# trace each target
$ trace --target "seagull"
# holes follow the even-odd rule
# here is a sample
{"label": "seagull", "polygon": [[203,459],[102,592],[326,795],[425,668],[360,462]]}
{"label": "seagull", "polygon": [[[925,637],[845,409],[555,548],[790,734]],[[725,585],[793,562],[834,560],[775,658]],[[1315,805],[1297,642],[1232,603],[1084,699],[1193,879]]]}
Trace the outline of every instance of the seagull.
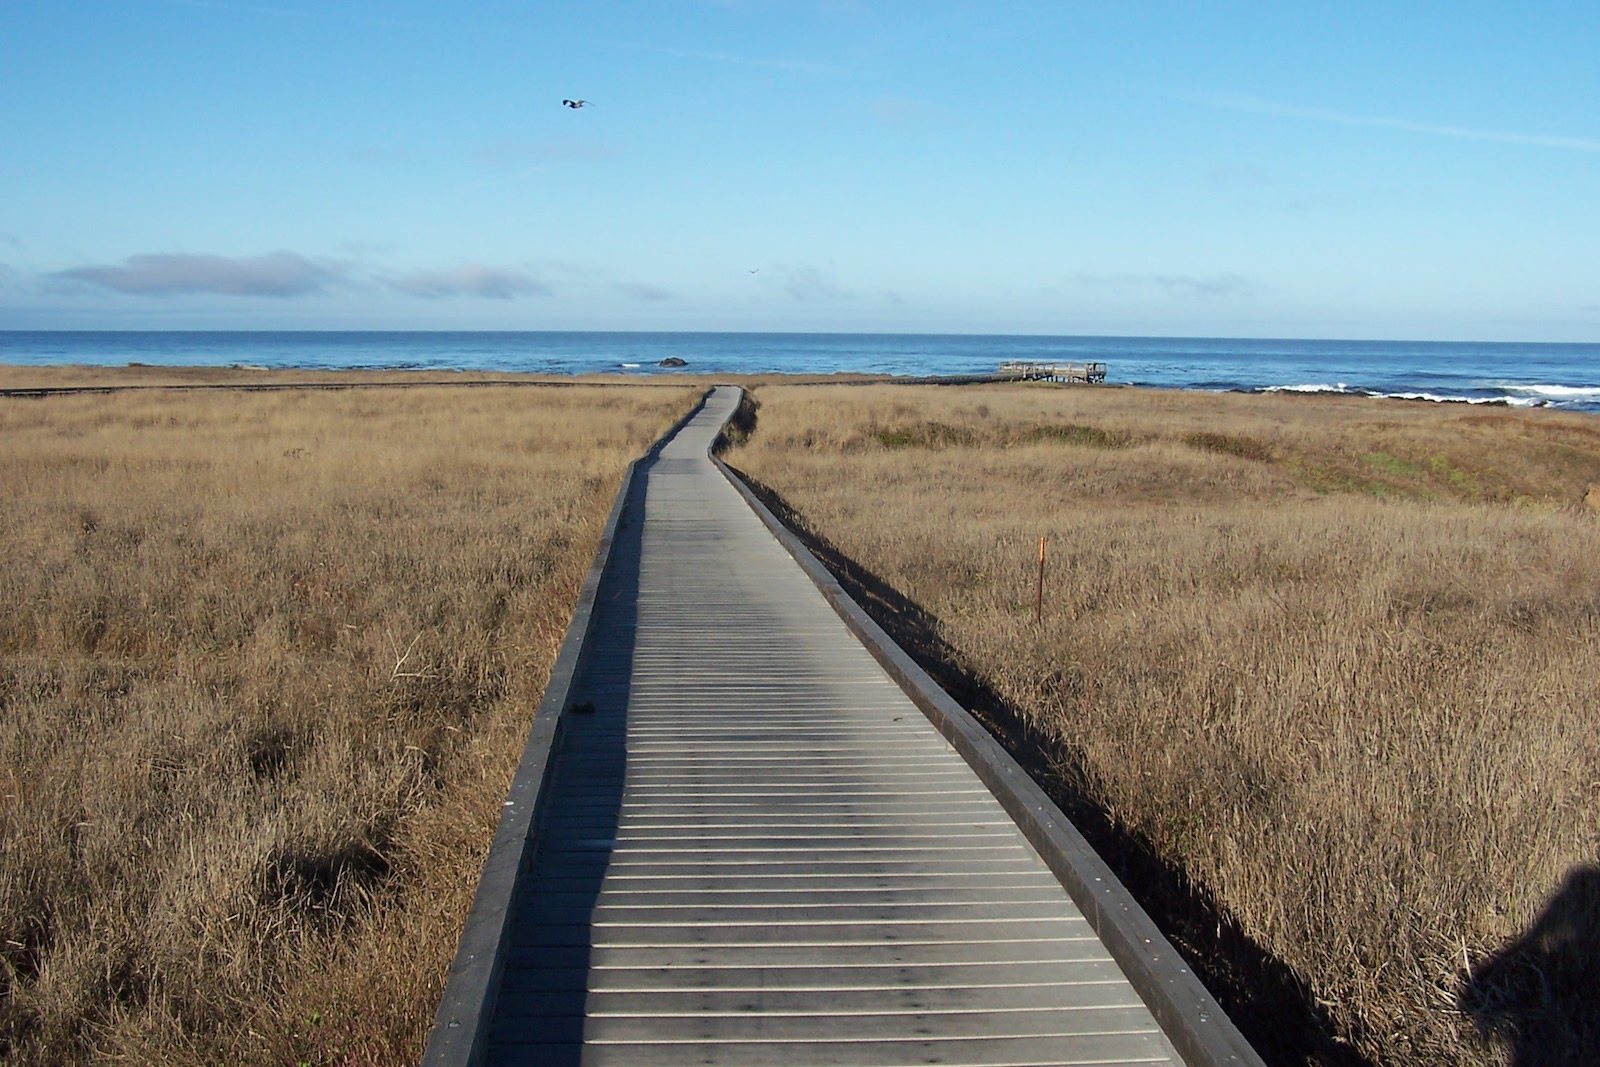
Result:
{"label": "seagull", "polygon": [[590,104],[589,101],[581,99],[575,100],[567,99],[563,99],[562,104],[571,109],[578,109]]}

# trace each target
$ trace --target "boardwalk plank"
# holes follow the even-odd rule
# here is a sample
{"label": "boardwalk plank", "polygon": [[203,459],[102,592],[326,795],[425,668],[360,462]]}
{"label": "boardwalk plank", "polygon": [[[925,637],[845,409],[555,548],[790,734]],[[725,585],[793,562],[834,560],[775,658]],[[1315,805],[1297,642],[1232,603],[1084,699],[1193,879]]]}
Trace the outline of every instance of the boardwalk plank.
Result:
{"label": "boardwalk plank", "polygon": [[1054,982],[1084,985],[1107,983],[1124,995],[1130,993],[1117,966],[1110,960],[1073,961],[1064,957],[1035,961],[837,966],[766,966],[682,967],[512,968],[505,974],[504,989],[509,997],[508,1010],[517,1011],[521,995],[588,990],[588,994],[627,992],[759,991],[772,995],[783,992],[815,991],[833,996],[849,993],[848,1002],[861,1004],[855,993],[910,988],[925,990],[1027,989]]}
{"label": "boardwalk plank", "polygon": [[686,1064],[732,1067],[912,1067],[931,1063],[949,1067],[1116,1067],[1123,1065],[1172,1063],[1171,1054],[1155,1039],[1133,1040],[1122,1036],[1078,1039],[1043,1047],[1038,1039],[988,1037],[972,1040],[932,1040],[862,1041],[850,1036],[801,1044],[784,1041],[752,1042],[710,1042],[636,1045],[556,1043],[492,1044],[495,1062],[557,1067],[580,1063],[590,1067],[682,1067]]}
{"label": "boardwalk plank", "polygon": [[856,906],[859,901],[886,908],[912,905],[940,907],[997,906],[1015,903],[1041,903],[1053,906],[1059,899],[1047,883],[1039,882],[1031,886],[989,885],[961,888],[947,886],[902,888],[875,884],[852,892],[834,884],[808,890],[785,886],[765,889],[743,885],[725,884],[715,889],[632,891],[614,886],[601,888],[599,896],[587,891],[536,889],[527,906],[542,909],[587,907],[597,904],[596,917],[603,910],[647,909],[663,913],[673,909],[693,909],[694,915],[706,915],[712,909],[746,912],[776,908],[832,910]]}
{"label": "boardwalk plank", "polygon": [[589,967],[595,969],[658,967],[682,968],[685,974],[697,968],[788,967],[792,966],[849,968],[903,965],[954,965],[1002,963],[1111,962],[1098,940],[1088,930],[1070,937],[1042,937],[1027,941],[947,941],[924,944],[865,944],[820,946],[787,944],[703,946],[530,945],[511,948],[508,967],[518,969]]}
{"label": "boardwalk plank", "polygon": [[1089,929],[1083,918],[1065,916],[1020,919],[951,917],[946,921],[891,922],[886,920],[854,922],[818,920],[801,923],[729,923],[645,925],[639,922],[613,926],[575,922],[543,921],[535,910],[513,934],[512,947],[539,945],[649,946],[666,947],[801,945],[820,946],[926,944],[973,941],[1020,941],[1085,932]]}
{"label": "boardwalk plank", "polygon": [[596,903],[566,904],[540,898],[523,906],[530,923],[554,925],[583,921],[595,927],[621,927],[638,931],[711,927],[735,929],[757,926],[773,932],[787,926],[811,930],[826,929],[845,925],[901,928],[951,922],[968,931],[978,922],[1038,920],[1042,922],[1069,921],[1059,919],[1059,899],[995,902],[852,900],[833,900],[827,906],[755,904],[735,905],[700,903],[686,905],[657,902],[619,908],[602,895]]}
{"label": "boardwalk plank", "polygon": [[715,1014],[693,1011],[680,1015],[504,1015],[496,1037],[509,1043],[581,1040],[591,1043],[663,1043],[774,1041],[793,1043],[834,1039],[843,1033],[860,1042],[909,1038],[1011,1038],[1126,1037],[1139,1042],[1153,1034],[1153,1022],[1141,1006],[999,1011],[980,1013],[940,1010],[871,1015],[842,1011],[799,1016],[754,1010],[740,1014]]}
{"label": "boardwalk plank", "polygon": [[1039,968],[1036,982],[978,986],[951,982],[939,987],[926,984],[926,976],[908,970],[899,982],[873,987],[825,985],[818,988],[790,989],[753,988],[710,990],[680,988],[619,991],[574,989],[548,990],[507,1007],[506,1016],[545,1017],[574,1016],[650,1017],[746,1015],[754,1014],[809,1017],[940,1013],[986,1014],[1051,1009],[1138,1009],[1140,1002],[1114,969],[1096,981],[1050,981]]}

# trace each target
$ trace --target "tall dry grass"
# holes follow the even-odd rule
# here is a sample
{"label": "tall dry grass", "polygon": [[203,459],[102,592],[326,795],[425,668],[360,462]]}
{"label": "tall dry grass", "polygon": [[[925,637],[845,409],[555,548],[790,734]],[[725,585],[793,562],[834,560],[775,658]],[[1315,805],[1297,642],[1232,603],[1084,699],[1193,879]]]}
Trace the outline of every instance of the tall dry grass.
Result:
{"label": "tall dry grass", "polygon": [[119,395],[0,401],[0,840],[0,1059],[28,1062],[384,1064],[412,1061],[419,1053],[518,752],[624,465],[691,403],[692,390],[577,388]]}
{"label": "tall dry grass", "polygon": [[[1385,1064],[1580,1063],[1600,1061],[1600,899],[1592,866],[1600,856],[1600,516],[1578,504],[1600,475],[1600,419],[1371,401],[1008,386],[968,388],[762,389],[756,433],[729,459],[783,497],[805,526],[935,617],[940,638],[971,672],[1041,730],[1049,759],[1083,768],[1090,791],[1111,817],[1214,895],[1240,927],[1305,981],[1346,1042]],[[1041,534],[1050,539],[1043,624],[1034,623],[1035,551]]]}

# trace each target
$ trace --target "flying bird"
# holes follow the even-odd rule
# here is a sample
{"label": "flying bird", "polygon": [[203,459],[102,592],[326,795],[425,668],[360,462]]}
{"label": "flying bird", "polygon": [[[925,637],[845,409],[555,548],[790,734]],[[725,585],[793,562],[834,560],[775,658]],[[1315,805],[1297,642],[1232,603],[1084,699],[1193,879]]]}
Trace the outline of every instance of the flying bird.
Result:
{"label": "flying bird", "polygon": [[578,109],[590,104],[589,101],[581,99],[576,100],[568,99],[563,99],[562,104],[571,109]]}

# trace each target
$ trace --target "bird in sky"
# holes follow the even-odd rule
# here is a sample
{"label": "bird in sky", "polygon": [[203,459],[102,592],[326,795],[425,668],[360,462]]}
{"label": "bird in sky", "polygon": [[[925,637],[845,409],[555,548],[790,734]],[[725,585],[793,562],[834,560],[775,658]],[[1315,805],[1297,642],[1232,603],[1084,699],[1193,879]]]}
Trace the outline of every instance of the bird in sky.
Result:
{"label": "bird in sky", "polygon": [[581,99],[574,100],[570,99],[563,99],[562,104],[571,109],[578,109],[590,104],[589,101]]}

